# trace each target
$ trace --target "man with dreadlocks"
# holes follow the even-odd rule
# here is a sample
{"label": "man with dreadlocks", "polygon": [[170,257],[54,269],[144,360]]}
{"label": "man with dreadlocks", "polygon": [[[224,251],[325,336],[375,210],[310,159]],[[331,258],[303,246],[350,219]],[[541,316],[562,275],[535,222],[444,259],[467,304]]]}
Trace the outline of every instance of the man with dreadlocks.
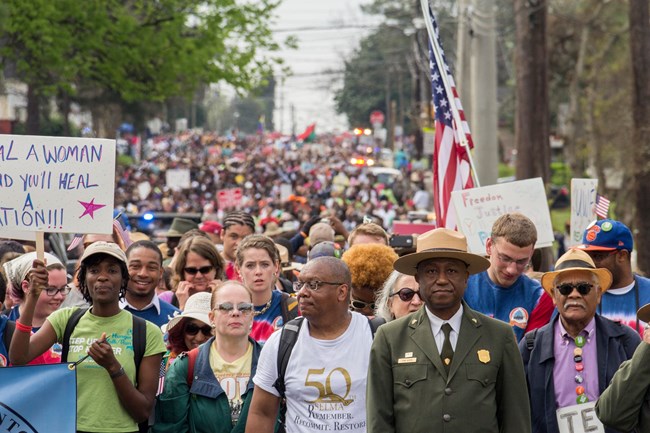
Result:
{"label": "man with dreadlocks", "polygon": [[253,217],[248,213],[241,211],[231,211],[223,219],[221,235],[223,246],[222,256],[226,262],[226,280],[241,280],[235,268],[236,252],[238,246],[242,239],[247,236],[255,233],[255,223]]}

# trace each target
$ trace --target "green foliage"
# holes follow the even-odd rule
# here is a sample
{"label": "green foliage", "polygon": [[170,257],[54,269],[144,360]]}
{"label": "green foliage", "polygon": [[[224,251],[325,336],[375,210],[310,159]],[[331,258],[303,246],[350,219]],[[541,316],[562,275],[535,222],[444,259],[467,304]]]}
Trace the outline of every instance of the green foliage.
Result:
{"label": "green foliage", "polygon": [[515,167],[512,166],[504,163],[499,163],[498,172],[498,177],[501,178],[506,177],[510,177],[515,175]]}
{"label": "green foliage", "polygon": [[271,55],[280,48],[273,40],[269,25],[279,0],[258,0],[241,4],[233,0],[135,0],[127,2],[115,0],[29,0],[3,0],[1,9],[0,41],[0,56],[15,63],[20,77],[43,94],[62,88],[70,93],[85,92],[92,97],[103,93],[116,94],[122,101],[161,101],[174,95],[192,95],[200,84],[224,81],[239,89],[250,89],[257,85],[269,74],[272,65],[282,62]]}
{"label": "green foliage", "polygon": [[337,112],[347,114],[350,125],[359,126],[369,126],[369,115],[374,110],[380,110],[388,114],[386,102],[387,90],[391,100],[396,101],[403,100],[406,107],[410,107],[411,95],[411,81],[407,65],[407,54],[412,47],[410,39],[399,29],[383,26],[362,40],[360,46],[352,57],[345,62],[344,82],[342,88],[336,92],[335,97]]}
{"label": "green foliage", "polygon": [[550,184],[556,186],[567,186],[570,184],[572,175],[571,170],[569,166],[563,162],[551,162],[551,175]]}
{"label": "green foliage", "polygon": [[132,166],[134,162],[133,158],[131,156],[127,155],[118,154],[116,158],[116,163],[118,166],[122,166],[127,167]]}

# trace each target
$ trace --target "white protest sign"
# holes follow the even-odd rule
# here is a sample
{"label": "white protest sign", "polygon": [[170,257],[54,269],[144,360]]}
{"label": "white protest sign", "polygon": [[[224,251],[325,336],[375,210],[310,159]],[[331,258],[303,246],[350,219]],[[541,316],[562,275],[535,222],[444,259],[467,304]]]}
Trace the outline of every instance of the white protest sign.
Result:
{"label": "white protest sign", "polygon": [[595,411],[595,401],[558,409],[556,412],[558,425],[560,433],[605,433],[604,427],[597,417]]}
{"label": "white protest sign", "polygon": [[584,231],[591,223],[597,219],[595,212],[596,199],[598,183],[598,179],[581,179],[575,178],[571,180],[571,208],[570,233],[569,246],[573,246],[581,243]]}
{"label": "white protest sign", "polygon": [[112,234],[112,222],[114,202],[115,167],[115,140],[88,138],[0,135],[0,237],[13,231],[88,233]]}
{"label": "white protest sign", "polygon": [[141,200],[145,200],[149,195],[150,194],[152,189],[151,185],[149,181],[143,181],[138,184],[138,190],[139,196]]}
{"label": "white protest sign", "polygon": [[36,239],[36,233],[32,231],[23,231],[5,228],[0,230],[0,237],[14,240],[18,240],[35,241]]}
{"label": "white protest sign", "polygon": [[476,254],[486,254],[485,243],[491,232],[493,223],[501,215],[512,212],[519,212],[531,219],[537,228],[538,240],[536,244],[536,248],[551,246],[554,239],[549,209],[543,183],[541,178],[523,180],[452,192],[452,202],[457,213],[458,228],[467,238],[469,251]]}
{"label": "white protest sign", "polygon": [[289,198],[293,192],[293,188],[291,184],[281,184],[280,189],[280,201],[283,203],[289,200]]}
{"label": "white protest sign", "polygon": [[174,191],[178,191],[182,189],[190,188],[190,169],[167,169],[166,172],[166,185]]}

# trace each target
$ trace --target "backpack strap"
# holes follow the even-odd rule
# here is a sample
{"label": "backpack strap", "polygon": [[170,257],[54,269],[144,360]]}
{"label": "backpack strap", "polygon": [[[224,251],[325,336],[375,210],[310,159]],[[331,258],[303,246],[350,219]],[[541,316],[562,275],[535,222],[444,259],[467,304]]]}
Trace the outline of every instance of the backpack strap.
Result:
{"label": "backpack strap", "polygon": [[136,375],[136,385],[137,387],[139,370],[146,348],[146,320],[142,318],[132,314],[133,341],[134,359]]}
{"label": "backpack strap", "polygon": [[294,319],[298,317],[298,302],[296,297],[282,291],[281,296],[281,312],[284,325],[285,324]]}
{"label": "backpack strap", "polygon": [[280,340],[278,350],[277,366],[278,370],[278,376],[273,386],[277,389],[283,399],[284,398],[285,388],[284,380],[286,371],[292,350],[296,343],[300,329],[303,323],[304,319],[303,317],[297,317],[284,325],[281,332]]}
{"label": "backpack strap", "polygon": [[198,347],[187,352],[188,360],[187,380],[188,387],[192,388],[191,387],[193,382],[194,376],[194,369],[199,350]]}
{"label": "backpack strap", "polygon": [[529,332],[525,334],[526,346],[528,350],[528,351],[532,351],[534,347],[535,340],[538,329]]}
{"label": "backpack strap", "polygon": [[281,398],[280,411],[278,419],[279,428],[277,432],[281,433],[286,431],[285,421],[286,416],[285,381],[285,375],[292,350],[296,343],[300,329],[304,321],[304,317],[298,317],[285,324],[282,328],[278,350],[277,361],[278,376],[273,385],[277,390]]}
{"label": "backpack strap", "polygon": [[7,351],[8,352],[9,350],[12,338],[15,328],[15,322],[13,321],[7,320],[5,326],[3,337],[4,344]]}
{"label": "backpack strap", "polygon": [[74,329],[78,323],[80,319],[88,310],[88,308],[80,308],[74,311],[73,311],[66,325],[63,336],[62,340],[62,344],[61,363],[66,363],[67,361],[71,335]]}
{"label": "backpack strap", "polygon": [[385,319],[381,317],[377,316],[376,316],[371,319],[372,318],[368,318],[368,322],[371,330],[372,336],[373,340],[378,327],[386,323]]}

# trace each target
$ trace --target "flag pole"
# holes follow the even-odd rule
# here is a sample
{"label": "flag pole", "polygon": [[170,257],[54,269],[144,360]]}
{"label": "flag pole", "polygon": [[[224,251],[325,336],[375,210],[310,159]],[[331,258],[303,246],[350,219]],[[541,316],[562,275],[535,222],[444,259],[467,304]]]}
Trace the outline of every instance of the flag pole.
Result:
{"label": "flag pole", "polygon": [[[470,166],[475,187],[480,187],[480,181],[479,181],[469,145],[458,109],[455,101],[449,101],[454,121],[458,127],[455,128],[458,136],[459,143],[465,148]],[[423,12],[424,20],[426,26],[430,44],[435,57],[441,71],[446,63],[443,59],[435,37],[433,26],[429,14],[432,14],[428,0],[420,0],[421,7]],[[445,70],[441,77],[447,95],[451,98],[455,98],[450,84],[448,80],[447,71]]]}

